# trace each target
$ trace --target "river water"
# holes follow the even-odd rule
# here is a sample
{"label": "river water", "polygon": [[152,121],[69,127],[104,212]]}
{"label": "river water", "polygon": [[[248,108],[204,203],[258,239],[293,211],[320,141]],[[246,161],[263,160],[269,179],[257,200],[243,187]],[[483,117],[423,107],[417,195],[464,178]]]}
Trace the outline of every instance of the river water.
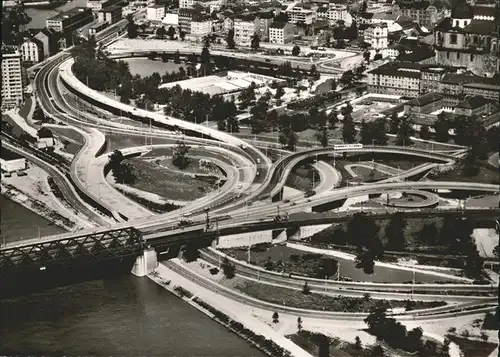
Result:
{"label": "river water", "polygon": [[[117,278],[91,281],[11,299],[0,300],[0,355],[88,355],[203,356],[263,356],[262,353],[220,325],[146,278],[136,278],[130,274]],[[35,236],[38,230],[58,229],[23,207],[0,196],[2,233],[14,238],[18,231],[27,236]]]}

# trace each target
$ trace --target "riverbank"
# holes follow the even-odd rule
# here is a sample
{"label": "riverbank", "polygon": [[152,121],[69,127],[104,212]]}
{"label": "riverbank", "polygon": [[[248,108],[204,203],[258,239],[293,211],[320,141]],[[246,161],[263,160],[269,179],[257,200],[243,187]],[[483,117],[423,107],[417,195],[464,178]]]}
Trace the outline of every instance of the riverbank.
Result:
{"label": "riverbank", "polygon": [[10,177],[2,177],[1,188],[1,193],[7,198],[21,205],[36,214],[44,218],[67,231],[76,231],[83,228],[90,228],[94,226],[82,215],[67,204],[58,199],[50,186],[49,181],[50,177],[46,172],[36,165],[30,164],[29,168],[26,170],[27,176],[18,176],[14,174]]}
{"label": "riverbank", "polygon": [[[297,356],[312,357],[308,353],[297,346],[277,331],[262,321],[254,314],[256,309],[250,309],[245,305],[237,302],[213,292],[205,288],[177,273],[168,267],[169,264],[180,264],[177,258],[165,263],[160,263],[155,273],[149,275],[148,277],[164,288],[173,291],[175,286],[180,286],[185,291],[189,292],[190,296],[186,296],[184,300],[188,300],[190,304],[198,304],[201,309],[205,308],[200,304],[206,304],[226,316],[229,320],[241,324],[241,329],[252,331],[252,334],[263,336],[257,337],[259,342],[262,341],[262,337],[266,340],[271,340],[282,349],[289,351],[292,355]],[[171,283],[166,284],[167,280]]]}

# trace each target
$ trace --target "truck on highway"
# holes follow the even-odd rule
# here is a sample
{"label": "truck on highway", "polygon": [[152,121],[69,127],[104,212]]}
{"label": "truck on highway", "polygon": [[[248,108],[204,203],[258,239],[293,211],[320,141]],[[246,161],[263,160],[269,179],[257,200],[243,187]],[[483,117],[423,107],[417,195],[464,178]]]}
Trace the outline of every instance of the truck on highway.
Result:
{"label": "truck on highway", "polygon": [[304,194],[305,199],[306,198],[310,197],[316,194],[316,191],[314,190],[310,190],[308,191]]}
{"label": "truck on highway", "polygon": [[400,308],[389,308],[386,310],[386,314],[391,315],[402,315],[406,314],[406,308],[402,307],[398,307]]}

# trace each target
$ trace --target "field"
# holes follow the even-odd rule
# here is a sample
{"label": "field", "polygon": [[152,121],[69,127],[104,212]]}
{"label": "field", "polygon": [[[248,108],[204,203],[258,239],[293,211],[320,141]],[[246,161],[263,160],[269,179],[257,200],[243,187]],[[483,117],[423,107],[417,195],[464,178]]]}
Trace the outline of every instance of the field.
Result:
{"label": "field", "polygon": [[487,342],[472,340],[467,339],[452,335],[447,336],[455,343],[459,346],[463,353],[463,357],[486,357],[490,356],[497,346],[497,344],[491,342]]}
{"label": "field", "polygon": [[[337,296],[329,296],[316,293],[304,294],[300,291],[258,283],[253,281],[245,281],[235,286],[239,291],[263,301],[298,308],[316,310],[344,312],[363,312],[368,313],[381,304],[394,307],[405,307],[406,301],[368,299]],[[414,309],[420,309],[444,305],[445,303],[415,301]]]}
{"label": "field", "polygon": [[[339,264],[340,276],[350,278],[354,281],[379,282],[382,283],[402,283],[412,281],[412,271],[400,270],[386,267],[376,266],[374,274],[370,275],[365,274],[362,270],[356,268],[353,261],[341,258],[335,257]],[[304,252],[284,246],[274,246],[264,251],[251,253],[251,263],[263,267],[268,259],[274,262],[282,261],[285,267],[285,272],[291,261],[290,256],[304,254]],[[417,272],[415,275],[415,282],[430,283],[436,281],[446,281],[446,278],[424,274]],[[247,249],[235,249],[225,250],[225,252],[241,260],[247,261]]]}
{"label": "field", "polygon": [[487,165],[482,166],[477,174],[473,176],[466,176],[462,168],[458,167],[451,171],[437,175],[432,175],[431,178],[437,181],[450,181],[471,182],[475,182],[491,184],[499,184],[500,182],[498,169],[496,169]]}
{"label": "field", "polygon": [[357,166],[358,167],[352,167],[352,171],[364,182],[372,181],[376,181],[388,178],[388,175],[380,172],[381,171],[371,169],[366,167]]}
{"label": "field", "polygon": [[168,200],[191,201],[202,197],[213,190],[214,186],[203,181],[192,178],[186,175],[176,173],[162,167],[154,163],[145,161],[138,159],[127,159],[123,162],[129,162],[133,168],[136,178],[135,183],[131,185],[132,187],[159,195]]}
{"label": "field", "polygon": [[59,128],[50,128],[54,135],[59,136],[62,140],[65,145],[64,151],[71,154],[75,155],[82,148],[84,144],[84,139],[82,135],[78,132],[68,127],[66,128],[63,127]]}
{"label": "field", "polygon": [[128,58],[122,60],[129,63],[130,71],[133,76],[138,74],[142,77],[149,76],[154,72],[158,72],[161,76],[166,72],[171,72],[178,71],[179,68],[182,67],[182,64],[176,64],[172,62],[164,62],[160,59],[155,60],[151,60],[146,58]]}
{"label": "field", "polygon": [[27,119],[29,113],[31,108],[32,102],[32,98],[28,96],[20,109],[18,114],[25,119]]}

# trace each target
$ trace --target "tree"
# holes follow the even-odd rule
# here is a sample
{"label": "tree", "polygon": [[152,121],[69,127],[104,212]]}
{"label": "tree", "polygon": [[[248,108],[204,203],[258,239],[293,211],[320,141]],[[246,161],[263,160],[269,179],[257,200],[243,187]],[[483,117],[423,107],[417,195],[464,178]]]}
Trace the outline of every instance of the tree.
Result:
{"label": "tree", "polygon": [[371,357],[383,357],[385,356],[383,348],[378,344],[374,346],[373,346],[371,350]]}
{"label": "tree", "polygon": [[382,54],[378,52],[380,51],[377,48],[376,53],[373,59],[375,61],[382,59]]}
{"label": "tree", "polygon": [[309,295],[311,292],[309,287],[307,281],[306,281],[303,286],[302,291],[303,294],[305,295]]}
{"label": "tree", "polygon": [[320,261],[320,270],[318,278],[325,278],[323,277],[329,278],[333,276],[337,273],[338,269],[338,261],[332,258],[322,258]]}
{"label": "tree", "polygon": [[284,89],[280,86],[276,89],[276,92],[274,96],[275,99],[280,99],[285,93]]}
{"label": "tree", "polygon": [[370,252],[362,252],[357,254],[355,261],[355,267],[359,269],[362,269],[364,273],[370,275],[374,273],[374,266],[375,264],[373,254]]}
{"label": "tree", "polygon": [[254,51],[255,50],[259,49],[260,45],[260,38],[258,34],[256,33],[254,33],[251,38],[251,47]]}
{"label": "tree", "polygon": [[179,32],[179,38],[182,40],[180,41],[184,41],[185,40],[186,32],[180,29]]}
{"label": "tree", "polygon": [[343,124],[342,133],[343,141],[346,143],[353,143],[356,141],[355,136],[356,138],[356,132],[355,125],[351,117],[344,117]]}
{"label": "tree", "polygon": [[327,147],[329,142],[329,137],[328,130],[326,126],[322,126],[321,128],[317,129],[316,134],[315,132],[316,141],[317,139],[320,143],[322,147]]}
{"label": "tree", "polygon": [[500,258],[499,251],[499,246],[498,244],[494,247],[493,251],[493,255],[497,258]]}
{"label": "tree", "polygon": [[367,49],[363,54],[364,61],[365,60],[368,64],[370,61],[370,53]]}
{"label": "tree", "polygon": [[300,316],[297,319],[297,328],[299,332],[302,330],[302,320]]}
{"label": "tree", "polygon": [[127,34],[128,38],[133,39],[137,37],[138,35],[138,31],[137,26],[134,21],[133,16],[130,14],[127,18],[128,21],[127,26]]}
{"label": "tree", "polygon": [[230,263],[229,259],[226,257],[225,256],[222,262],[221,267],[223,271],[224,276],[228,279],[231,279],[235,277],[235,267],[234,265]]}
{"label": "tree", "polygon": [[226,37],[227,47],[229,49],[234,49],[236,45],[235,43],[234,36],[234,29],[230,29]]}
{"label": "tree", "polygon": [[168,37],[169,35],[170,40],[174,40],[174,37],[176,32],[174,27],[172,26],[170,26],[167,31],[166,34]]}
{"label": "tree", "polygon": [[292,50],[292,54],[293,56],[297,56],[299,55],[301,50],[299,46],[297,45],[295,45]]}
{"label": "tree", "polygon": [[193,244],[188,244],[183,247],[182,259],[186,262],[192,262],[196,261],[199,257],[199,251],[197,247]]}
{"label": "tree", "polygon": [[393,113],[391,116],[391,118],[389,124],[389,133],[393,134],[397,134],[398,130],[399,130],[399,126],[401,122],[401,119],[399,118],[397,113]]}
{"label": "tree", "polygon": [[398,251],[403,249],[405,245],[405,232],[407,225],[407,223],[402,213],[398,212],[393,214],[385,230],[385,234],[388,241],[387,246],[388,250],[394,250]]}
{"label": "tree", "polygon": [[427,245],[432,246],[436,244],[438,239],[438,230],[435,223],[431,222],[432,223],[427,223],[416,233],[416,237],[418,240],[420,242]]}
{"label": "tree", "polygon": [[180,53],[178,49],[174,54],[174,63],[179,64],[180,62]]}
{"label": "tree", "polygon": [[342,75],[339,81],[343,85],[348,87],[352,85],[354,80],[354,74],[352,70],[346,70]]}
{"label": "tree", "polygon": [[210,53],[208,47],[204,46],[201,53],[201,62],[203,66],[204,70],[204,75],[210,74]]}
{"label": "tree", "polygon": [[172,162],[174,165],[182,170],[186,168],[189,164],[190,160],[187,156],[189,152],[190,148],[184,141],[178,141],[176,146],[174,149],[173,155]]}
{"label": "tree", "polygon": [[355,344],[354,348],[359,351],[362,350],[362,343],[358,335],[357,337],[356,335],[355,340]]}
{"label": "tree", "polygon": [[484,264],[484,260],[479,254],[477,250],[476,244],[474,242],[470,242],[468,252],[466,259],[466,263],[465,270],[467,275],[473,278],[480,278],[482,274],[483,264]]}
{"label": "tree", "polygon": [[320,78],[320,74],[317,69],[316,65],[312,64],[310,68],[310,70],[309,75],[310,75],[312,79],[317,80]]}
{"label": "tree", "polygon": [[424,124],[420,127],[419,136],[420,138],[424,140],[428,140],[430,137],[430,135],[429,126]]}
{"label": "tree", "polygon": [[133,170],[131,166],[127,164],[123,163],[124,158],[122,152],[116,149],[109,157],[109,166],[115,179],[117,183],[128,184],[135,182],[135,175],[133,174]]}
{"label": "tree", "polygon": [[272,316],[273,322],[274,324],[279,323],[279,314],[276,312],[274,312]]}
{"label": "tree", "polygon": [[450,121],[446,119],[444,112],[440,112],[442,113],[438,114],[437,119],[433,125],[433,127],[435,131],[435,137],[437,141],[442,142],[447,142],[449,139],[449,131],[451,127]]}
{"label": "tree", "polygon": [[37,104],[33,113],[32,119],[35,121],[39,121],[43,123],[45,123],[47,118],[41,108]]}
{"label": "tree", "polygon": [[396,145],[403,146],[412,144],[411,137],[412,136],[414,135],[414,131],[412,126],[413,124],[411,118],[406,117],[404,118],[403,118],[399,126],[399,127],[396,139]]}
{"label": "tree", "polygon": [[387,145],[388,139],[386,132],[387,132],[387,123],[385,119],[380,118],[372,122],[367,123],[363,120],[361,128],[361,133],[360,131],[361,138],[360,142],[367,145],[373,145],[371,144],[382,145]]}
{"label": "tree", "polygon": [[156,31],[156,37],[160,39],[165,39],[163,38],[167,35],[167,31],[166,31],[164,26],[159,27]]}
{"label": "tree", "polygon": [[278,140],[286,150],[294,151],[298,140],[297,137],[296,133],[292,130],[290,126],[281,126],[280,128],[280,132]]}

